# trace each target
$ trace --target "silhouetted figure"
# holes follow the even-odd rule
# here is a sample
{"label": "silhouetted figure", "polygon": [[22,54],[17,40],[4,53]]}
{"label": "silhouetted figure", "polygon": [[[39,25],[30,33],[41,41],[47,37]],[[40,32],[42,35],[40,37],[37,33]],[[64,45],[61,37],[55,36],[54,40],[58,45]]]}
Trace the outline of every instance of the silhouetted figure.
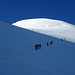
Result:
{"label": "silhouetted figure", "polygon": [[47,43],[47,47],[49,45],[48,41]]}
{"label": "silhouetted figure", "polygon": [[35,46],[35,50],[41,49],[41,44],[36,44]]}
{"label": "silhouetted figure", "polygon": [[50,44],[51,46],[53,43],[53,41],[51,41]]}
{"label": "silhouetted figure", "polygon": [[38,48],[41,49],[41,44],[40,45],[39,43]]}
{"label": "silhouetted figure", "polygon": [[39,49],[38,48],[38,44],[35,45],[35,50]]}
{"label": "silhouetted figure", "polygon": [[62,38],[61,41],[64,41]]}

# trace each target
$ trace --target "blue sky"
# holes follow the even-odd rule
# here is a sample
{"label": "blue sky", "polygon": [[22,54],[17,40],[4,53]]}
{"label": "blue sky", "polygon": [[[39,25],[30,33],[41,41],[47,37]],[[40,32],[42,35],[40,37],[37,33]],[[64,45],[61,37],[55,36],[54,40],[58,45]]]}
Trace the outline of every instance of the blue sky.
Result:
{"label": "blue sky", "polygon": [[68,22],[72,24],[75,24],[75,0],[0,0],[0,21],[6,22],[9,23],[13,23],[17,21],[25,19],[40,18],[46,18],[60,20]]}

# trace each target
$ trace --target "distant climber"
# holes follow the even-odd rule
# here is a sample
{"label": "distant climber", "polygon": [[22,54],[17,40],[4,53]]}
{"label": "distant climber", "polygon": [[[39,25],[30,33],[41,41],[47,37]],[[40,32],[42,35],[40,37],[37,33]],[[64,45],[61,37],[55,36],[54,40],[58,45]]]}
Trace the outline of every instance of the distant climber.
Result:
{"label": "distant climber", "polygon": [[47,47],[49,45],[48,41],[47,43]]}
{"label": "distant climber", "polygon": [[41,49],[41,44],[36,44],[35,46],[35,50]]}
{"label": "distant climber", "polygon": [[61,41],[67,40],[66,39],[66,38],[62,38]]}
{"label": "distant climber", "polygon": [[51,46],[53,43],[53,41],[51,41],[50,44]]}
{"label": "distant climber", "polygon": [[38,48],[38,44],[35,45],[35,50],[39,49]]}
{"label": "distant climber", "polygon": [[61,39],[61,41],[64,41],[64,39]]}

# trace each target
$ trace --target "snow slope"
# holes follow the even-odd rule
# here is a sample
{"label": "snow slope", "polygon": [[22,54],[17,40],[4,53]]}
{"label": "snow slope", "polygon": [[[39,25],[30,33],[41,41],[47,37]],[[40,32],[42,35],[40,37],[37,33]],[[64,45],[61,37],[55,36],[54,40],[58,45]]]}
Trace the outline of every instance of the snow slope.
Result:
{"label": "snow slope", "polygon": [[[75,43],[70,42],[66,41],[67,40],[62,41],[59,39],[46,35],[38,33],[28,30],[17,27],[6,23],[0,22],[0,75],[75,75]],[[42,46],[42,48],[36,51],[35,50],[34,45],[37,44],[41,44]],[[46,43],[52,41],[53,41],[53,45],[46,46]]]}
{"label": "snow slope", "polygon": [[37,32],[48,35],[59,38],[66,38],[66,40],[70,41],[75,43],[75,26],[73,25],[62,21],[49,19],[43,18],[38,18],[36,19],[32,19],[22,20],[12,24],[13,25],[21,27],[27,29]]}

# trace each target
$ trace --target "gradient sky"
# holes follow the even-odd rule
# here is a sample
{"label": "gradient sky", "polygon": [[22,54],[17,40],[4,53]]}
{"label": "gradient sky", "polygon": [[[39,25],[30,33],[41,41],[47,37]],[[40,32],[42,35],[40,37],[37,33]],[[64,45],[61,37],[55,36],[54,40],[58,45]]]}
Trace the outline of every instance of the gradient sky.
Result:
{"label": "gradient sky", "polygon": [[65,21],[72,24],[75,24],[75,0],[0,0],[0,21],[7,22],[7,23],[11,23],[11,24],[17,21],[25,19],[40,18],[46,18],[60,20]]}

